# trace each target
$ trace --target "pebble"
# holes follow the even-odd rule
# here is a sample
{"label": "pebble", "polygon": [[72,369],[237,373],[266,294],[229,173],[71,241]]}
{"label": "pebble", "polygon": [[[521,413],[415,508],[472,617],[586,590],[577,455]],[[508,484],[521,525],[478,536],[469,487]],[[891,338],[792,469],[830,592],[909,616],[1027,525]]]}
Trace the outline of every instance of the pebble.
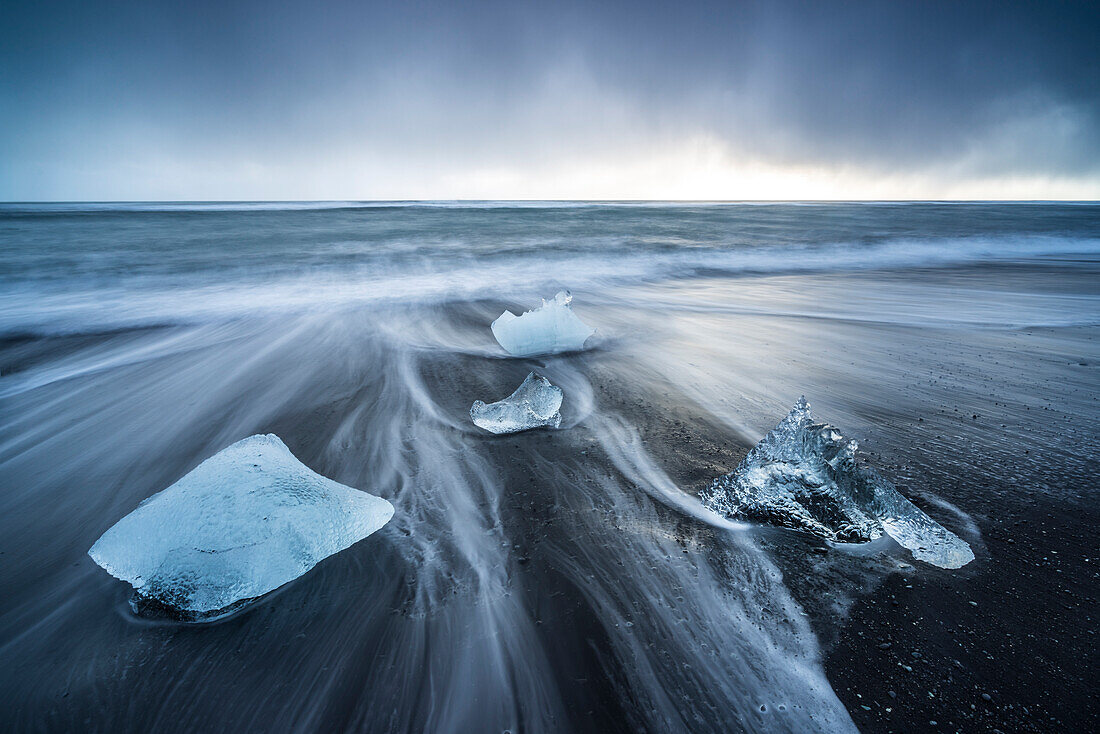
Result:
{"label": "pebble", "polygon": [[986,693],[982,693],[981,696],[982,699],[987,702],[991,702],[992,699],[990,694]]}

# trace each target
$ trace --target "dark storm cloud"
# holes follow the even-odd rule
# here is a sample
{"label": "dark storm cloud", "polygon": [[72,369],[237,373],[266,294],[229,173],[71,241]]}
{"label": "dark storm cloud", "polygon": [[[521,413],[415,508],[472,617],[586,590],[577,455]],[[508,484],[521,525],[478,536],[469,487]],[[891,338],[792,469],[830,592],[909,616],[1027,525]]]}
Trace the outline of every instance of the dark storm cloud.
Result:
{"label": "dark storm cloud", "polygon": [[0,32],[0,186],[0,197],[94,196],[95,181],[148,180],[172,192],[172,170],[194,168],[231,179],[253,165],[259,176],[294,176],[319,158],[364,150],[378,178],[419,167],[457,170],[474,165],[527,165],[614,148],[625,155],[679,135],[705,134],[775,165],[820,164],[879,171],[929,171],[945,177],[1020,176],[1100,176],[1100,3],[560,3],[286,3],[44,2],[5,5]]}

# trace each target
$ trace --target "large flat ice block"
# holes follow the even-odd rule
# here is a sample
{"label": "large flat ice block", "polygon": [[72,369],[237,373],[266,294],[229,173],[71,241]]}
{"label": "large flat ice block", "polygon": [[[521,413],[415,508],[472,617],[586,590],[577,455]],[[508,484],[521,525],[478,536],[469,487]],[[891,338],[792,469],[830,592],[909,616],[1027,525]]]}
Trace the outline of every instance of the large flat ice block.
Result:
{"label": "large flat ice block", "polygon": [[975,558],[968,544],[928,516],[897,491],[893,485],[872,468],[855,463],[856,441],[846,441],[837,429],[829,425],[815,423],[806,399],[802,397],[788,415],[750,452],[733,473],[717,478],[700,496],[704,504],[720,514],[804,530],[837,542],[865,542],[881,536],[883,532],[911,551],[916,558],[944,568],[959,568]]}
{"label": "large flat ice block", "polygon": [[395,511],[387,500],[347,487],[317,474],[298,461],[277,435],[254,435],[235,443],[208,459],[165,490],[147,499],[112,527],[90,548],[89,555],[110,574],[134,586],[134,607],[159,606],[184,620],[199,620],[220,616],[302,575],[321,560],[348,547],[386,525]]}
{"label": "large flat ice block", "polygon": [[582,349],[585,342],[595,331],[576,316],[570,305],[572,297],[569,291],[561,291],[550,301],[544,301],[540,307],[517,316],[507,310],[491,324],[492,332],[503,348],[513,356],[532,356],[540,354],[549,354]]}

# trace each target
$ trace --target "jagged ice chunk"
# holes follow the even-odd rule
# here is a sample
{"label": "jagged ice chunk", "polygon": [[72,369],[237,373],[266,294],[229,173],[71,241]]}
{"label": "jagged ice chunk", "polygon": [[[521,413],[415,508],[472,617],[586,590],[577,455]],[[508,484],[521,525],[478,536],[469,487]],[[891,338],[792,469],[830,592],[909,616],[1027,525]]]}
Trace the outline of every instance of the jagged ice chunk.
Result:
{"label": "jagged ice chunk", "polygon": [[507,352],[514,356],[529,356],[577,350],[582,348],[586,339],[596,331],[582,322],[570,308],[572,297],[569,291],[561,291],[550,301],[543,300],[541,307],[517,316],[507,310],[491,324],[491,329],[496,339]]}
{"label": "jagged ice chunk", "polygon": [[495,434],[512,433],[545,426],[557,428],[561,423],[560,407],[563,401],[563,391],[550,383],[548,379],[531,372],[520,386],[508,397],[497,402],[487,404],[479,400],[474,402],[469,414],[476,425]]}
{"label": "jagged ice chunk", "polygon": [[733,473],[715,479],[701,495],[703,503],[720,514],[809,531],[829,540],[844,542],[865,542],[886,534],[911,551],[916,558],[944,568],[959,568],[975,558],[968,544],[917,508],[875,470],[855,462],[856,441],[846,441],[835,427],[814,422],[809,405],[803,396],[784,419],[754,447]]}
{"label": "jagged ice chunk", "polygon": [[247,437],[218,452],[166,489],[143,501],[135,510],[117,522],[89,550],[90,557],[108,572],[135,587],[134,608],[159,607],[185,620],[207,619],[225,614],[305,573],[321,560],[348,547],[386,525],[395,511],[390,503],[384,499],[347,487],[317,474],[298,461],[277,435],[270,434]]}

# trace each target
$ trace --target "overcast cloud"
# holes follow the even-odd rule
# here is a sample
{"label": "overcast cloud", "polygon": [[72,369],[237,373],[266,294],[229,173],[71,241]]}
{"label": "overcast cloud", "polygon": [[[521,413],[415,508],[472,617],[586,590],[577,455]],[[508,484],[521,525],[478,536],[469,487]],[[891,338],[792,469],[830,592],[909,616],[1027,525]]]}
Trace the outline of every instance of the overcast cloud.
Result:
{"label": "overcast cloud", "polygon": [[1100,3],[856,3],[372,3],[150,2],[6,2],[0,27],[0,199],[592,198],[1100,198]]}

